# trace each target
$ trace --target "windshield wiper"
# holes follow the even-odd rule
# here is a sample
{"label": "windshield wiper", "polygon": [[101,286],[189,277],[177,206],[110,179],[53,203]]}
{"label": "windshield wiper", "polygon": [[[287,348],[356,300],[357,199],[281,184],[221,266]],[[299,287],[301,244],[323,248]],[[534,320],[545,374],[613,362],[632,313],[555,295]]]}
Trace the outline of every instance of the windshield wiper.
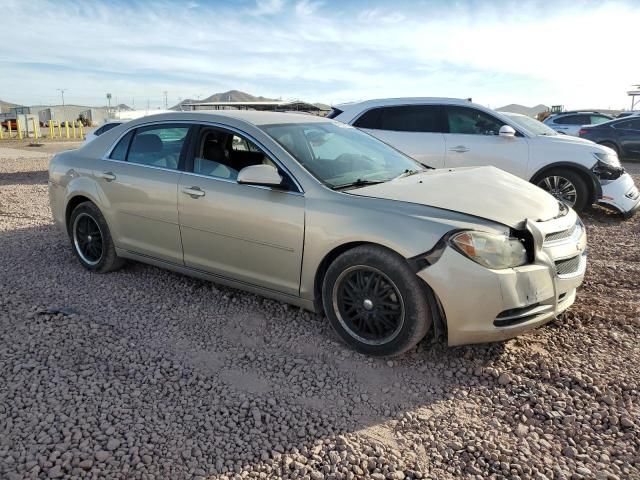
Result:
{"label": "windshield wiper", "polygon": [[356,181],[348,183],[335,186],[332,187],[333,190],[339,190],[352,187],[356,187],[373,185],[382,183],[386,182],[381,180],[376,181],[363,179],[357,179]]}
{"label": "windshield wiper", "polygon": [[392,179],[393,180],[406,177],[419,173],[423,172],[423,170],[416,170],[406,169],[404,172],[397,176]]}

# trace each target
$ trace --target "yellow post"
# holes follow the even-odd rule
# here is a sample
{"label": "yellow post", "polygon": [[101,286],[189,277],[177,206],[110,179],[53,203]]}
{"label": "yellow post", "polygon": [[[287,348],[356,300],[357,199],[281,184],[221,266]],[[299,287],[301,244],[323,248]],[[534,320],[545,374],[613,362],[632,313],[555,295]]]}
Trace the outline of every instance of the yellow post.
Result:
{"label": "yellow post", "polygon": [[[23,134],[21,126],[19,119],[17,119],[17,127],[18,137],[21,141],[23,138]],[[25,126],[26,128],[26,123]]]}
{"label": "yellow post", "polygon": [[79,127],[80,139],[84,139],[83,127],[83,123],[81,122],[79,122]]}
{"label": "yellow post", "polygon": [[34,140],[37,141],[38,139],[38,133],[35,118],[32,118],[32,122],[34,134]]}
{"label": "yellow post", "polygon": [[65,135],[66,139],[68,139],[70,138],[69,131],[69,122],[65,120]]}
{"label": "yellow post", "polygon": [[3,138],[3,128],[1,124],[0,126],[0,140],[4,139]]}
{"label": "yellow post", "polygon": [[58,124],[58,138],[62,138],[62,124],[61,122],[57,122]]}
{"label": "yellow post", "polygon": [[74,120],[72,123],[72,134],[74,139],[76,139],[76,123]]}
{"label": "yellow post", "polygon": [[49,137],[50,139],[54,138],[54,132],[53,121],[51,120],[50,119],[48,123],[49,129]]}
{"label": "yellow post", "polygon": [[13,138],[12,137],[12,133],[11,120],[8,120],[7,125],[8,125],[8,129],[9,139]]}

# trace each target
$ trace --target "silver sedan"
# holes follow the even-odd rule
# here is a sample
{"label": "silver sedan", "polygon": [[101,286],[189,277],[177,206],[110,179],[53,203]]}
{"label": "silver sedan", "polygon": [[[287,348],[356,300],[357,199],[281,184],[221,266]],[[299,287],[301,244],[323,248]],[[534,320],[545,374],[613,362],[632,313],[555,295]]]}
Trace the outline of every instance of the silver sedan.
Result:
{"label": "silver sedan", "polygon": [[431,331],[454,345],[505,339],[549,321],[573,303],[587,264],[585,230],[576,214],[536,186],[493,167],[431,170],[357,129],[327,119],[298,114],[227,111],[212,113],[175,113],[146,117],[114,128],[79,149],[55,155],[50,164],[50,201],[55,222],[67,233],[76,256],[85,268],[100,273],[117,270],[128,258],[279,299],[316,312],[324,312],[338,334],[358,351],[373,355],[395,355],[410,349]]}

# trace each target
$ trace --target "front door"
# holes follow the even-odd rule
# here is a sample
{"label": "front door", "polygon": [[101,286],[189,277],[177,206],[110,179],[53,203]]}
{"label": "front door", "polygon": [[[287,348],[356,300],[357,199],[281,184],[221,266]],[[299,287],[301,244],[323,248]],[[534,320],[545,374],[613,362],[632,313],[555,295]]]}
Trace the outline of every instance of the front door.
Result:
{"label": "front door", "polygon": [[140,127],[124,136],[112,152],[109,159],[98,161],[95,173],[99,183],[101,199],[105,206],[104,213],[110,228],[116,247],[178,264],[183,263],[177,205],[177,195],[178,181],[182,173],[179,168],[180,161],[189,127],[179,124]]}
{"label": "front door", "polygon": [[257,186],[238,184],[235,179],[241,169],[252,164],[273,163],[268,156],[248,138],[222,129],[206,127],[195,138],[190,170],[181,177],[178,187],[178,204],[185,265],[246,283],[293,295],[299,295],[300,275],[304,234],[304,219],[305,199],[293,184],[283,190]]}
{"label": "front door", "polygon": [[526,176],[529,153],[528,141],[524,136],[504,137],[499,136],[499,130],[505,124],[489,114],[471,107],[453,106],[444,106],[448,130],[444,135],[446,150],[445,164],[446,168],[491,165],[523,178]]}

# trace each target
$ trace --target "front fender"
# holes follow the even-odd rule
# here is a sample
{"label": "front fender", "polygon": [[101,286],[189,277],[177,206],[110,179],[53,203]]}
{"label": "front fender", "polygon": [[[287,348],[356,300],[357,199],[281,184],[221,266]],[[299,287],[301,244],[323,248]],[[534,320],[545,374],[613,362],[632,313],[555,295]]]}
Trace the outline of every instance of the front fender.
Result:
{"label": "front fender", "polygon": [[306,198],[304,253],[301,270],[300,296],[308,300],[315,300],[316,286],[316,274],[329,254],[346,245],[364,243],[379,245],[389,249],[408,259],[431,250],[446,233],[454,229],[467,229],[476,228],[480,225],[487,231],[502,231],[505,227],[458,213],[416,204],[365,197],[353,196],[348,201]]}

